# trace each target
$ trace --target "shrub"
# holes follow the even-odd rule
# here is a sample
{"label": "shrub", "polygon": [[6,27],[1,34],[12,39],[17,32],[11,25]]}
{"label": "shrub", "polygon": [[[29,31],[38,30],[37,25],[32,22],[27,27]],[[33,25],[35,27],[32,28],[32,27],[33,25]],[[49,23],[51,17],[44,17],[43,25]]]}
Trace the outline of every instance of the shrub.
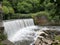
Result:
{"label": "shrub", "polygon": [[2,10],[4,14],[8,14],[9,12],[9,10],[7,6],[4,6],[3,5]]}
{"label": "shrub", "polygon": [[42,11],[38,13],[37,12],[36,17],[46,16],[48,19],[49,13],[48,12]]}
{"label": "shrub", "polygon": [[11,6],[10,2],[6,0],[3,0],[2,4],[5,6]]}
{"label": "shrub", "polygon": [[49,13],[44,11],[40,12],[39,12],[33,15],[32,16],[33,20],[34,18],[35,24],[39,24],[38,23],[37,20],[38,22],[41,18],[42,17],[47,19],[48,21],[49,19]]}
{"label": "shrub", "polygon": [[6,39],[7,38],[6,35],[2,34],[0,34],[0,37],[1,41]]}
{"label": "shrub", "polygon": [[14,14],[14,9],[12,7],[8,7],[9,11],[10,14]]}
{"label": "shrub", "polygon": [[32,18],[30,14],[20,14],[18,13],[13,15],[12,14],[11,19],[19,19],[28,18]]}
{"label": "shrub", "polygon": [[18,12],[25,13],[29,13],[32,9],[32,5],[28,3],[23,1],[24,2],[18,2],[17,7]]}

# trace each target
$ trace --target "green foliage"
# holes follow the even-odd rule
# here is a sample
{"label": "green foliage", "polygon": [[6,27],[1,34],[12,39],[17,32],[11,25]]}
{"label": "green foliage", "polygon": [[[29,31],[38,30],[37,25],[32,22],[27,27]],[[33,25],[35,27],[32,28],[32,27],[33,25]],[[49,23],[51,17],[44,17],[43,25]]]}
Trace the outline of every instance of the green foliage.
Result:
{"label": "green foliage", "polygon": [[3,45],[5,44],[2,44],[0,41],[0,45]]}
{"label": "green foliage", "polygon": [[6,35],[2,34],[0,34],[0,39],[1,41],[6,39],[7,38]]}
{"label": "green foliage", "polygon": [[5,6],[11,6],[10,2],[6,0],[3,0],[2,4]]}
{"label": "green foliage", "polygon": [[49,18],[49,13],[45,12],[47,11],[42,11],[40,12],[39,12],[34,15],[32,15],[33,18],[38,17],[38,18],[44,16],[47,18]]}
{"label": "green foliage", "polygon": [[42,0],[44,1],[40,0],[3,0],[3,5],[8,6],[12,6],[15,11],[15,12],[22,13],[32,13],[42,11],[48,10],[48,12],[51,12],[49,13],[55,12],[55,7],[54,3],[51,3],[50,0],[46,1],[48,0]]}
{"label": "green foliage", "polygon": [[11,7],[4,6],[3,5],[2,10],[4,14],[10,14],[8,13],[14,14],[14,9]]}
{"label": "green foliage", "polygon": [[7,16],[11,19],[17,19],[20,18],[18,19],[27,18],[34,18],[38,16],[38,17],[45,16],[48,18],[49,17],[49,13],[48,13],[44,11],[36,13],[31,14],[33,13],[29,14],[23,14],[17,13],[10,16],[10,15]]}
{"label": "green foliage", "polygon": [[50,10],[54,8],[54,3],[49,3],[45,5],[47,10]]}
{"label": "green foliage", "polygon": [[57,4],[60,4],[60,0],[56,0]]}
{"label": "green foliage", "polygon": [[0,42],[0,45],[7,45],[5,44],[4,44]]}
{"label": "green foliage", "polygon": [[49,16],[49,13],[45,12],[47,11],[42,11],[40,12],[39,12],[37,16]]}
{"label": "green foliage", "polygon": [[[39,11],[40,5],[40,0],[3,0],[3,5],[10,6],[12,6],[14,8],[15,12],[24,13],[28,13],[35,12]],[[9,5],[6,5],[7,4]]]}
{"label": "green foliage", "polygon": [[59,21],[59,19],[60,21],[59,16],[54,16],[54,18],[53,18],[55,21]]}
{"label": "green foliage", "polygon": [[35,12],[39,11],[40,5],[40,0],[27,0],[27,4],[28,3],[32,4],[33,8],[32,11]]}
{"label": "green foliage", "polygon": [[[13,15],[9,18],[14,19],[21,19],[28,18],[32,18],[31,15],[32,14],[20,14],[18,13]],[[27,16],[26,17],[26,15],[27,15]]]}
{"label": "green foliage", "polygon": [[17,3],[17,8],[18,12],[27,13],[36,12],[40,10],[38,10],[40,5],[40,4],[39,0],[23,0]]}
{"label": "green foliage", "polygon": [[8,7],[9,11],[10,14],[14,14],[14,9],[12,7]]}
{"label": "green foliage", "polygon": [[4,6],[3,5],[2,10],[4,14],[8,14],[9,12],[9,10],[7,6]]}
{"label": "green foliage", "polygon": [[29,13],[32,9],[32,5],[28,3],[23,1],[24,2],[18,2],[17,7],[18,12],[27,13]]}
{"label": "green foliage", "polygon": [[[60,21],[60,0],[55,0],[57,1],[53,0],[3,0],[2,3],[3,4],[2,8],[4,15],[5,13],[5,17],[6,19],[10,18],[21,18],[25,17],[28,18],[32,16],[28,16],[28,15],[32,15],[33,18],[34,15],[40,16],[43,15],[48,17],[48,20],[52,22],[52,21],[55,22],[60,22],[59,19]],[[22,14],[27,14],[23,16]],[[36,14],[33,14],[34,12]],[[32,14],[30,14],[31,12]],[[44,12],[45,11],[47,12]],[[39,13],[38,14],[38,12],[39,12]],[[48,15],[50,16],[47,16]],[[19,16],[20,16],[21,17],[19,17]]]}
{"label": "green foliage", "polygon": [[55,37],[55,40],[59,40],[60,42],[60,35],[59,35]]}

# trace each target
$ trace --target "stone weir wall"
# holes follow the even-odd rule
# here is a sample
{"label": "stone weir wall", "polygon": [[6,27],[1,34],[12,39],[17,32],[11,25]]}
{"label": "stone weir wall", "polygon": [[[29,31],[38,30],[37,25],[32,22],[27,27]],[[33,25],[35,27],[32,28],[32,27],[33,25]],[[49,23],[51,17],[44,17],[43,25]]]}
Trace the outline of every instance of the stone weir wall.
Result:
{"label": "stone weir wall", "polygon": [[5,37],[3,32],[4,32],[3,22],[2,22],[0,18],[0,42],[4,40],[4,36]]}
{"label": "stone weir wall", "polygon": [[4,27],[2,26],[3,24],[1,20],[0,23],[0,43],[7,38],[6,37],[4,34]]}
{"label": "stone weir wall", "polygon": [[8,40],[7,41],[7,37],[4,33],[4,28],[3,23],[0,18],[0,45],[15,45],[13,43]]}

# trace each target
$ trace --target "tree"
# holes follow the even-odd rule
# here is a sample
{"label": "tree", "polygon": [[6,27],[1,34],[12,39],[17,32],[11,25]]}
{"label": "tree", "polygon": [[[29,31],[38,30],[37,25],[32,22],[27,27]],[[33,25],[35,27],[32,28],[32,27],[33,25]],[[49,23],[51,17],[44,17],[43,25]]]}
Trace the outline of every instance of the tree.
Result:
{"label": "tree", "polygon": [[39,10],[40,8],[40,0],[27,0],[27,4],[28,3],[32,4],[33,8],[32,11],[34,12],[41,11]]}
{"label": "tree", "polygon": [[3,0],[2,4],[5,6],[11,6],[10,2],[6,0]]}
{"label": "tree", "polygon": [[60,15],[60,0],[52,0],[50,1],[56,5],[56,13],[54,14],[59,15]]}
{"label": "tree", "polygon": [[[26,12],[26,13],[30,13],[30,12],[36,12],[40,10],[40,0],[8,0],[10,2],[13,8],[14,8],[15,12],[19,12],[20,13],[21,12],[21,13],[25,13]],[[25,7],[26,8],[26,10],[25,9],[21,9],[22,11],[19,11],[20,10],[20,7],[18,6]],[[27,6],[27,7],[25,7],[25,6]],[[24,12],[23,10],[25,10]],[[24,5],[26,5],[24,6]],[[29,9],[27,10],[27,9]],[[18,10],[19,9],[19,10]],[[29,11],[30,10],[30,11]]]}
{"label": "tree", "polygon": [[21,2],[18,2],[17,7],[18,12],[25,13],[29,13],[32,9],[32,5],[28,3],[23,1],[24,2],[19,3]]}

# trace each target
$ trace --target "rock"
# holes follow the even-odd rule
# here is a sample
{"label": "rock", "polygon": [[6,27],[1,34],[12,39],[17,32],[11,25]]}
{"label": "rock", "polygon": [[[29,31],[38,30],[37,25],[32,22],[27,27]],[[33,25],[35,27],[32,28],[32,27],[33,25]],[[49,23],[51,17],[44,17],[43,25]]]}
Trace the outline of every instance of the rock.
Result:
{"label": "rock", "polygon": [[8,40],[5,40],[1,42],[2,44],[7,45],[15,45],[13,43]]}
{"label": "rock", "polygon": [[[45,32],[43,33],[39,33],[39,35],[36,40],[35,43],[35,45],[47,45],[56,44],[60,43],[59,41],[55,40],[53,41],[54,38],[51,37],[54,37],[52,33],[56,32],[57,33],[60,31],[54,31],[50,30],[46,30],[42,32]],[[42,37],[44,38],[41,38]],[[52,39],[51,40],[51,38],[52,38]]]}

